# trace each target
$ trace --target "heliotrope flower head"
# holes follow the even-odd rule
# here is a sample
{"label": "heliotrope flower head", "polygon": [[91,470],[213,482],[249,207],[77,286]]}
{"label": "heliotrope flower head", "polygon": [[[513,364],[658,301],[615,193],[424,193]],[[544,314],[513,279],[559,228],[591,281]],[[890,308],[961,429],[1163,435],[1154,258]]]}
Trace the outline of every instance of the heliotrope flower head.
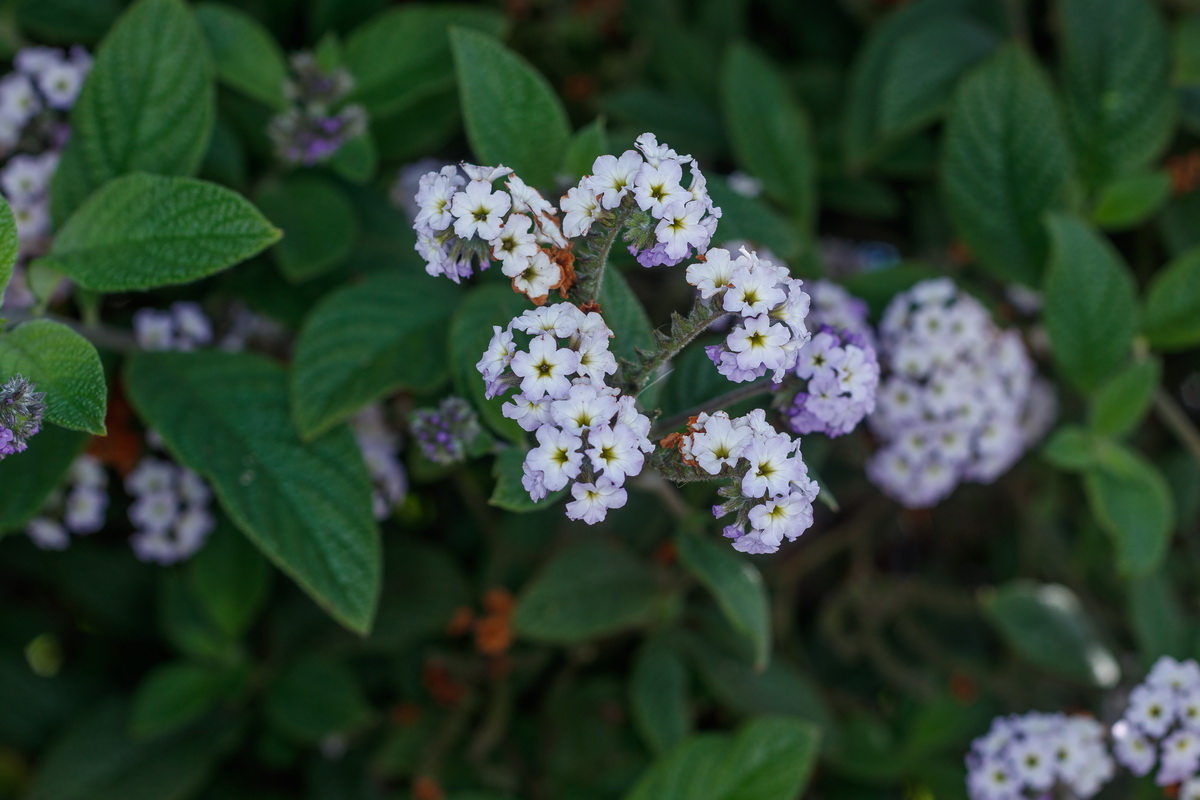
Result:
{"label": "heliotrope flower head", "polygon": [[804,434],[818,432],[834,437],[848,433],[874,409],[880,370],[874,348],[862,336],[823,325],[801,349],[793,374],[806,384],[782,410],[789,427],[796,433]]}
{"label": "heliotrope flower head", "polygon": [[92,456],[80,455],[70,466],[64,486],[52,493],[36,518],[27,523],[26,532],[35,545],[42,549],[63,550],[70,544],[70,534],[85,535],[97,532],[103,526],[109,502],[107,474],[102,464]]}
{"label": "heliotrope flower head", "polygon": [[18,374],[0,385],[0,461],[8,456],[23,452],[27,449],[27,440],[39,432],[45,409],[44,394],[37,392],[33,384],[22,376]]}
{"label": "heliotrope flower head", "polygon": [[1200,778],[1200,666],[1193,660],[1179,661],[1170,657],[1162,657],[1154,665],[1145,680],[1130,691],[1127,706],[1122,717],[1112,728],[1115,755],[1118,761],[1136,775],[1147,775],[1159,764],[1155,780],[1161,786],[1192,782]]}
{"label": "heliotrope flower head", "polygon": [[968,770],[967,787],[972,800],[1019,800],[1059,796],[1053,792],[1070,791],[1075,798],[1094,797],[1114,775],[1114,765],[1105,745],[1103,726],[1091,717],[1050,713],[1032,713],[996,718],[987,734],[974,740],[966,761]]}
{"label": "heliotrope flower head", "polygon": [[466,461],[468,448],[482,430],[475,411],[466,400],[456,396],[444,398],[437,409],[420,409],[413,411],[410,420],[410,430],[425,457],[434,463],[445,465]]}
{"label": "heliotrope flower head", "polygon": [[366,130],[367,114],[363,107],[355,104],[336,108],[353,86],[353,79],[345,68],[324,69],[312,53],[300,52],[290,58],[291,76],[285,84],[284,91],[292,106],[271,119],[268,134],[280,159],[289,164],[311,166],[330,159],[347,142],[359,136]]}
{"label": "heliotrope flower head", "polygon": [[[135,468],[125,479],[125,489],[133,499],[127,514],[135,529],[129,543],[139,559],[164,566],[178,563],[189,558],[202,547],[215,526],[215,519],[209,508],[212,496],[210,487],[199,475],[161,455],[147,455],[141,459]],[[157,437],[150,437],[152,446]]]}
{"label": "heliotrope flower head", "polygon": [[173,350],[188,351],[212,344],[213,334],[212,323],[197,303],[186,301],[175,302],[168,310],[163,311],[147,308],[138,309],[133,316],[134,338],[140,349],[147,350]]}

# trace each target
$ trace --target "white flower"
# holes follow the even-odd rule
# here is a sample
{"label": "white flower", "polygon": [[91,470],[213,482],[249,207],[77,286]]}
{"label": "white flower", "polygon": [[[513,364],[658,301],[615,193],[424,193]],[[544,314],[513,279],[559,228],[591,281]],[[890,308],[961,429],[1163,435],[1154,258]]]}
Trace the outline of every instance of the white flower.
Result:
{"label": "white flower", "polygon": [[26,527],[26,531],[32,541],[38,548],[46,550],[63,550],[69,545],[70,537],[66,529],[58,522],[48,518],[41,517],[31,520]]}
{"label": "white flower", "polygon": [[768,439],[757,439],[749,443],[743,452],[743,456],[749,463],[749,467],[742,481],[741,489],[744,496],[749,497],[778,496],[787,493],[795,471],[790,455],[795,445],[785,436],[776,436]]}
{"label": "white flower", "polygon": [[572,487],[573,502],[567,504],[566,511],[568,518],[582,521],[588,524],[594,524],[604,519],[609,509],[623,507],[628,499],[626,491],[607,478],[601,477],[594,483],[577,482]]}
{"label": "white flower", "polygon": [[658,166],[645,165],[638,173],[634,186],[634,197],[639,207],[644,211],[648,211],[656,218],[660,218],[665,208],[675,202],[684,203],[691,199],[691,193],[680,185],[682,174],[681,166],[675,161],[664,161]]}
{"label": "white flower", "polygon": [[1114,754],[1119,762],[1136,775],[1141,776],[1148,774],[1155,764],[1156,758],[1156,752],[1150,741],[1126,721],[1120,720],[1112,727],[1113,748]]}
{"label": "white flower", "polygon": [[172,463],[148,457],[140,460],[133,471],[125,478],[125,487],[129,494],[138,497],[149,494],[171,491],[175,485],[177,469]]}
{"label": "white flower", "polygon": [[67,497],[63,520],[66,527],[76,534],[87,534],[97,532],[103,525],[108,504],[108,496],[105,489],[77,486]]}
{"label": "white flower", "polygon": [[535,336],[547,333],[559,339],[566,339],[576,334],[583,315],[576,307],[569,303],[555,303],[528,310],[512,321],[513,329]]}
{"label": "white flower", "polygon": [[1129,704],[1125,714],[1127,720],[1149,736],[1156,738],[1162,737],[1175,719],[1176,713],[1174,698],[1169,689],[1155,688],[1144,684],[1137,687],[1130,693]]}
{"label": "white flower", "polygon": [[535,302],[548,296],[549,292],[563,281],[561,267],[550,259],[546,252],[539,249],[532,259],[528,262],[523,271],[511,278],[514,288],[525,294]]}
{"label": "white flower", "polygon": [[703,203],[694,200],[686,203],[675,202],[663,209],[662,217],[655,229],[657,240],[666,245],[666,255],[673,259],[681,259],[687,256],[692,246],[701,251],[709,239],[709,233],[699,222],[707,211]]}
{"label": "white flower", "polygon": [[142,495],[129,508],[129,518],[140,529],[158,532],[164,532],[176,522],[179,512],[178,498],[171,490],[154,492]]}
{"label": "white flower", "polygon": [[196,302],[176,302],[171,307],[171,311],[178,334],[182,349],[191,349],[197,345],[206,345],[211,343],[213,339],[212,324]]}
{"label": "white flower", "polygon": [[772,324],[766,315],[746,319],[743,324],[734,328],[727,338],[727,345],[730,351],[736,354],[738,366],[743,369],[753,369],[762,366],[770,370],[777,370],[783,368],[788,354],[784,346],[793,339],[786,326]]}
{"label": "white flower", "polygon": [[702,298],[708,299],[730,287],[734,272],[740,267],[739,260],[732,259],[728,250],[720,248],[715,248],[708,251],[704,261],[699,261],[688,266],[686,270],[686,279],[688,283],[699,290]]}
{"label": "white flower", "polygon": [[731,285],[722,298],[722,307],[727,311],[749,317],[765,314],[786,300],[786,294],[778,285],[778,278],[771,270],[746,266],[738,266],[730,280]]}
{"label": "white flower", "polygon": [[427,227],[433,231],[444,231],[454,222],[454,216],[451,212],[450,207],[454,195],[463,182],[454,166],[446,166],[439,172],[431,172],[420,178],[420,187],[415,199],[419,210],[413,224],[419,228]]}
{"label": "white flower", "polygon": [[106,488],[108,481],[107,475],[102,464],[94,457],[87,455],[80,455],[72,464],[68,476],[70,481],[78,487],[99,488]]}
{"label": "white flower", "polygon": [[0,187],[6,199],[11,203],[31,202],[45,194],[53,168],[53,162],[49,162],[51,166],[47,170],[47,162],[38,157],[22,154],[11,157],[0,174]]}
{"label": "white flower", "polygon": [[64,62],[52,65],[46,68],[37,79],[38,86],[49,105],[53,108],[64,110],[70,109],[74,105],[87,70],[82,70],[72,64]]}
{"label": "white flower", "polygon": [[540,473],[545,487],[550,491],[557,491],[565,487],[568,481],[577,477],[580,471],[583,455],[578,451],[582,444],[582,439],[574,434],[556,429],[548,425],[539,429],[536,434],[539,446],[529,451],[525,461],[526,468]]}
{"label": "white flower", "polygon": [[588,438],[589,449],[585,451],[593,466],[602,472],[603,476],[618,485],[623,484],[627,476],[639,474],[644,464],[644,455],[639,446],[638,437],[626,426],[618,424],[614,427],[600,426],[590,431]]}
{"label": "white flower", "polygon": [[472,182],[477,182],[489,185],[496,180],[513,174],[513,170],[501,164],[496,166],[476,165],[461,161],[460,165],[463,171]]}
{"label": "white flower", "polygon": [[552,403],[551,408],[552,420],[557,426],[574,434],[578,434],[600,425],[607,425],[617,410],[617,403],[611,394],[599,392],[591,383],[577,383],[570,387],[566,396]]}
{"label": "white flower", "polygon": [[726,412],[718,412],[703,420],[704,430],[691,436],[690,454],[697,462],[700,467],[710,474],[718,474],[723,467],[734,467],[742,455],[746,445],[752,436],[749,428],[733,426]]}
{"label": "white flower", "polygon": [[539,251],[535,237],[530,231],[532,224],[530,217],[522,214],[511,214],[505,222],[498,236],[489,241],[494,257],[501,261],[501,273],[511,278],[518,276],[526,269],[530,261]]}
{"label": "white flower", "polygon": [[501,411],[504,416],[515,420],[523,430],[531,432],[535,431],[541,427],[552,422],[550,410],[551,398],[546,395],[537,400],[528,399],[524,394],[518,394],[502,406]]}
{"label": "white flower", "polygon": [[456,192],[452,198],[451,211],[455,218],[454,228],[455,234],[464,239],[470,239],[473,235],[487,242],[498,237],[501,229],[502,218],[510,209],[511,199],[507,193],[502,191],[493,192],[490,183],[483,181],[471,181],[464,190]]}
{"label": "white flower", "polygon": [[493,336],[480,361],[476,364],[476,368],[486,379],[496,376],[509,365],[513,357],[515,349],[513,336],[511,332],[502,329],[498,326],[493,326]]}
{"label": "white flower", "polygon": [[751,509],[749,517],[751,525],[759,534],[760,541],[778,546],[784,537],[793,540],[813,523],[813,513],[811,503],[806,501],[803,496],[793,494],[779,499],[771,499]]}
{"label": "white flower", "polygon": [[680,164],[685,164],[693,160],[690,155],[680,155],[665,144],[660,145],[655,135],[647,131],[636,138],[635,144],[642,152],[650,165],[656,167],[664,161],[674,161]]}
{"label": "white flower", "polygon": [[595,195],[585,187],[571,187],[561,201],[561,208],[564,213],[563,222],[563,233],[568,237],[577,237],[585,235],[589,232],[592,224],[600,214],[600,205]]}
{"label": "white flower", "polygon": [[635,179],[644,162],[642,157],[635,151],[627,150],[618,158],[612,155],[602,155],[595,160],[590,177],[585,179],[581,187],[590,192],[593,196],[598,195],[600,204],[604,209],[614,209],[621,203]]}
{"label": "white flower", "polygon": [[137,309],[133,316],[134,334],[135,340],[139,347],[145,350],[169,350],[174,348],[176,343],[176,328],[174,319],[171,314],[147,308]]}

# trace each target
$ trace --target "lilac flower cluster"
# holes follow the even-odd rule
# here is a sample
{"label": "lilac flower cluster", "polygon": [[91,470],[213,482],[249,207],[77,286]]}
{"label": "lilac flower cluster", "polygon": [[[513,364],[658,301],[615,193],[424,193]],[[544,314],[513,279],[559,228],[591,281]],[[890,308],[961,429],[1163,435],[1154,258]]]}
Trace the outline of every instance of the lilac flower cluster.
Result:
{"label": "lilac flower cluster", "polygon": [[437,464],[448,465],[465,461],[471,444],[482,431],[477,415],[468,402],[457,396],[444,398],[437,409],[418,409],[413,412],[410,419],[410,429],[416,442],[427,459]]}
{"label": "lilac flower cluster", "polygon": [[[678,154],[650,133],[644,133],[636,139],[637,150],[626,150],[621,156],[603,155],[595,160],[591,175],[585,177],[562,198],[563,230],[568,237],[586,236],[595,222],[610,222],[618,211],[628,212],[629,250],[643,267],[663,265],[673,266],[690,257],[705,254],[722,213],[708,194],[705,179],[692,156]],[[690,178],[687,188],[682,185],[684,165],[688,167]]]}
{"label": "lilac flower cluster", "polygon": [[807,285],[807,290],[810,297],[810,309],[807,322],[816,329],[825,326],[858,336],[876,350],[877,345],[875,333],[868,319],[868,308],[864,301],[852,295],[844,288],[838,284],[827,280],[817,280]]}
{"label": "lilac flower cluster", "polygon": [[811,336],[804,323],[809,311],[810,300],[800,280],[791,278],[786,267],[774,265],[744,248],[736,259],[727,250],[716,248],[708,252],[706,259],[689,266],[686,272],[687,281],[699,291],[701,298],[718,303],[723,310],[736,316],[724,343],[706,348],[706,352],[721,374],[735,382],[747,382],[771,373],[773,381],[780,382],[787,372],[795,368],[800,351]]}
{"label": "lilac flower cluster", "polygon": [[876,409],[868,421],[884,445],[867,463],[868,477],[890,495],[908,507],[932,506],[948,495],[960,481],[991,482],[1010,467],[1028,446],[1022,424],[1035,368],[1018,333],[998,330],[981,304],[957,289],[949,279],[928,280],[895,297],[887,308],[880,328],[881,356],[890,372],[879,387]]}
{"label": "lilac flower cluster", "polygon": [[[558,288],[565,294],[574,279],[568,243],[560,229],[554,206],[508,168],[461,164],[464,179],[456,166],[446,166],[421,178],[416,198],[418,210],[413,224],[417,234],[416,249],[427,262],[426,271],[433,276],[444,275],[457,283],[490,265],[490,259],[500,260],[502,273],[511,279],[513,288],[538,304],[544,303],[550,291]],[[493,190],[494,181],[507,177],[504,190]]]}
{"label": "lilac flower cluster", "polygon": [[794,373],[797,378],[807,381],[804,389],[796,393],[790,405],[783,409],[783,415],[788,425],[794,432],[802,434],[817,432],[833,437],[850,433],[874,408],[880,370],[874,348],[859,335],[823,326],[801,350]]}
{"label": "lilac flower cluster", "polygon": [[109,503],[107,474],[100,462],[91,456],[83,455],[75,460],[68,471],[66,486],[52,493],[38,516],[27,524],[26,533],[38,548],[63,551],[69,544],[70,534],[85,535],[98,531],[103,525]]}
{"label": "lilac flower cluster", "polygon": [[166,311],[144,308],[135,312],[133,317],[134,335],[137,345],[144,350],[178,350],[187,351],[211,344],[213,340],[213,330],[211,322],[197,303],[182,301],[175,303]]}
{"label": "lilac flower cluster", "polygon": [[0,462],[8,456],[23,452],[27,449],[27,440],[38,433],[45,410],[44,394],[35,391],[34,385],[18,373],[0,386]]}
{"label": "lilac flower cluster", "polygon": [[353,81],[346,68],[324,69],[311,52],[299,52],[291,57],[292,78],[285,83],[284,91],[293,106],[272,119],[268,129],[268,134],[280,159],[289,164],[311,166],[328,160],[348,141],[360,135],[366,130],[367,118],[365,110],[359,105],[346,106],[335,112],[334,108],[353,87]]}
{"label": "lilac flower cluster", "polygon": [[[608,349],[608,339],[614,335],[597,312],[585,312],[566,302],[525,311],[503,330],[496,326],[489,346],[476,366],[485,379],[489,399],[519,385],[521,391],[501,408],[505,416],[516,420],[524,430],[534,432],[538,443],[525,458],[523,485],[535,502],[571,483],[574,500],[567,505],[567,517],[593,524],[605,518],[608,509],[623,507],[627,498],[623,485],[627,477],[639,474],[653,445],[648,437],[650,420],[637,410],[634,399],[605,384],[607,377],[617,371],[617,362]],[[517,333],[526,344],[517,345]]]}
{"label": "lilac flower cluster", "polygon": [[210,511],[211,491],[207,483],[197,474],[164,458],[144,456],[125,480],[125,489],[133,499],[127,514],[136,529],[129,542],[139,560],[166,566],[185,560],[199,550],[215,526],[215,519]]}
{"label": "lilac flower cluster", "polygon": [[1032,712],[1027,714],[996,718],[987,734],[975,740],[966,760],[968,771],[967,785],[971,800],[1013,800],[1050,797],[1052,792],[1068,790],[1081,799],[1093,797],[1114,775],[1114,765],[1105,745],[1105,732],[1102,725],[1091,717]]}
{"label": "lilac flower cluster", "polygon": [[811,478],[799,450],[800,441],[776,430],[767,422],[764,410],[756,409],[745,416],[732,420],[725,411],[699,414],[690,424],[680,443],[680,451],[684,462],[711,475],[731,478],[730,483],[718,490],[725,502],[712,508],[714,516],[719,519],[730,514],[736,514],[735,521],[724,528],[724,535],[732,540],[735,550],[755,554],[776,552],[784,538],[794,540],[813,523],[813,502],[820,489]]}
{"label": "lilac flower cluster", "polygon": [[381,520],[390,516],[393,508],[406,497],[408,489],[408,477],[398,458],[401,439],[388,420],[383,406],[377,404],[363,409],[351,421],[351,427],[361,451],[373,484],[372,502],[375,517]]}
{"label": "lilac flower cluster", "polygon": [[1156,783],[1161,786],[1188,782],[1200,785],[1200,667],[1195,660],[1178,661],[1164,656],[1156,662],[1144,682],[1135,687],[1130,694],[1127,707],[1122,717],[1112,728],[1114,753],[1118,762],[1138,776],[1146,775],[1158,764]]}

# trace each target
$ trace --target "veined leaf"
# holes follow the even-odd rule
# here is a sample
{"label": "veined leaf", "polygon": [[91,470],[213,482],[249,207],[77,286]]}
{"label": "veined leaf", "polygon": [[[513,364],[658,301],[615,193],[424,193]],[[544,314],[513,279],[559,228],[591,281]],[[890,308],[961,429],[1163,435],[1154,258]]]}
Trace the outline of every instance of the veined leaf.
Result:
{"label": "veined leaf", "polygon": [[69,429],[104,435],[107,404],[107,388],[98,353],[93,345],[73,330],[60,323],[48,320],[32,320],[0,335],[0,378],[5,379],[19,373],[35,384],[36,390],[45,394],[46,409],[45,420]]}

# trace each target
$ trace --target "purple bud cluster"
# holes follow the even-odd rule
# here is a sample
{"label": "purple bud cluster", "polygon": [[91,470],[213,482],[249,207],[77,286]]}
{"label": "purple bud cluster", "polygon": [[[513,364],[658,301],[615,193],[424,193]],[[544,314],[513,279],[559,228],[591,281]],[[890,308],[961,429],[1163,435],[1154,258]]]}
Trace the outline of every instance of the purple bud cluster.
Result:
{"label": "purple bud cluster", "polygon": [[617,371],[617,363],[607,346],[613,334],[598,312],[585,312],[566,302],[525,311],[503,330],[496,326],[491,342],[477,366],[485,380],[489,399],[519,385],[520,390],[501,410],[537,438],[537,446],[529,451],[524,462],[523,485],[535,502],[571,483],[574,500],[566,506],[567,517],[593,524],[605,518],[608,509],[624,506],[627,496],[623,485],[627,477],[639,474],[653,445],[648,437],[651,421],[637,409],[633,398],[606,384],[606,378]]}
{"label": "purple bud cluster", "polygon": [[945,278],[922,282],[891,300],[880,327],[881,356],[888,373],[878,391],[876,408],[868,420],[884,446],[867,462],[867,476],[887,493],[907,507],[929,507],[949,495],[960,481],[990,483],[1012,466],[1028,445],[1023,425],[1035,368],[1017,331],[999,331],[982,305]]}
{"label": "purple bud cluster", "polygon": [[[1126,711],[1112,729],[1114,753],[1118,762],[1138,776],[1148,775],[1158,763],[1159,768],[1155,781],[1161,786],[1183,783],[1191,784],[1192,797],[1200,796],[1200,667],[1195,660],[1178,661],[1165,656],[1156,662],[1145,680],[1130,692]],[[1186,788],[1181,797],[1189,796]]]}
{"label": "purple bud cluster", "polygon": [[[637,150],[627,150],[620,156],[602,155],[594,163],[591,175],[586,176],[562,198],[561,207],[564,213],[564,233],[571,237],[586,235],[596,221],[610,221],[614,212],[622,207],[629,212],[629,251],[643,267],[673,266],[688,258],[706,253],[722,212],[707,193],[706,180],[692,156],[679,154],[649,133],[644,133],[636,139]],[[687,187],[682,186],[684,165],[688,167],[690,179]]]}
{"label": "purple bud cluster", "polygon": [[787,372],[794,369],[801,349],[810,338],[805,322],[809,312],[810,300],[801,280],[792,278],[786,267],[774,264],[743,248],[735,259],[726,249],[713,248],[703,261],[690,265],[686,271],[687,282],[697,289],[703,299],[718,303],[723,310],[734,315],[734,321],[724,343],[707,347],[706,352],[721,374],[735,382],[747,382],[771,373],[773,382],[781,382]]}
{"label": "purple bud cluster", "polygon": [[967,785],[971,800],[1016,800],[1065,796],[1092,798],[1114,777],[1114,763],[1106,748],[1104,727],[1094,719],[1086,716],[1031,712],[1027,714],[996,718],[987,734],[974,740],[966,760],[968,771]]}
{"label": "purple bud cluster", "polygon": [[18,373],[0,386],[0,461],[11,455],[23,452],[27,449],[27,440],[38,433],[45,410],[44,394],[36,392],[34,385]]}
{"label": "purple bud cluster", "polygon": [[800,441],[776,430],[767,422],[764,410],[757,409],[743,417],[732,419],[723,411],[697,416],[682,439],[679,450],[685,462],[711,475],[730,477],[730,482],[718,491],[725,502],[713,507],[713,515],[719,519],[734,513],[735,521],[724,528],[724,535],[732,540],[735,550],[754,554],[775,553],[784,538],[794,540],[813,524],[813,502],[820,489],[810,476],[799,450]]}
{"label": "purple bud cluster", "polygon": [[[135,528],[129,544],[140,560],[165,566],[178,563],[189,558],[200,549],[215,526],[215,519],[209,508],[212,496],[209,486],[199,475],[163,457],[145,456],[125,479],[125,489],[133,500],[127,513]],[[152,444],[158,437],[151,437]]]}
{"label": "purple bud cluster", "polygon": [[84,455],[77,458],[69,469],[65,486],[52,493],[38,516],[27,524],[26,533],[38,548],[52,550],[63,550],[69,545],[70,534],[87,535],[96,532],[103,526],[109,503],[107,474],[101,463],[91,456]]}
{"label": "purple bud cluster", "polygon": [[353,80],[345,68],[323,69],[311,52],[293,54],[291,62],[292,77],[285,84],[284,90],[293,107],[273,117],[268,129],[268,134],[280,159],[289,164],[311,166],[328,160],[348,141],[360,135],[366,130],[367,118],[365,110],[357,104],[333,110],[353,87]]}
{"label": "purple bud cluster", "polygon": [[372,504],[375,517],[381,520],[390,516],[394,507],[403,501],[408,491],[408,478],[403,466],[399,461],[400,437],[390,422],[383,406],[377,404],[363,409],[351,421],[351,428],[356,438],[373,484]]}
{"label": "purple bud cluster", "polygon": [[[416,249],[427,263],[426,271],[433,276],[445,275],[456,283],[489,266],[492,258],[500,261],[503,274],[512,280],[513,289],[541,305],[553,289],[567,290],[574,277],[569,262],[564,265],[562,255],[569,245],[560,228],[555,207],[508,168],[462,164],[465,180],[456,166],[445,166],[439,171],[427,173],[420,180],[416,200],[418,210],[413,224],[417,235]],[[505,189],[494,191],[493,182],[506,176]]]}
{"label": "purple bud cluster", "polygon": [[796,433],[805,434],[816,432],[835,437],[849,433],[874,409],[880,371],[874,348],[859,335],[823,326],[801,350],[794,374],[807,383],[804,389],[796,393],[790,405],[782,410],[789,427]]}
{"label": "purple bud cluster", "polygon": [[213,340],[212,324],[199,305],[193,302],[182,301],[172,304],[169,310],[162,311],[146,308],[140,309],[133,314],[134,337],[138,347],[144,350],[170,350],[189,351],[211,344]]}
{"label": "purple bud cluster", "polygon": [[418,409],[412,412],[410,420],[410,429],[415,440],[426,458],[436,464],[448,465],[465,461],[471,444],[482,431],[476,413],[467,401],[457,396],[444,398],[437,409]]}

